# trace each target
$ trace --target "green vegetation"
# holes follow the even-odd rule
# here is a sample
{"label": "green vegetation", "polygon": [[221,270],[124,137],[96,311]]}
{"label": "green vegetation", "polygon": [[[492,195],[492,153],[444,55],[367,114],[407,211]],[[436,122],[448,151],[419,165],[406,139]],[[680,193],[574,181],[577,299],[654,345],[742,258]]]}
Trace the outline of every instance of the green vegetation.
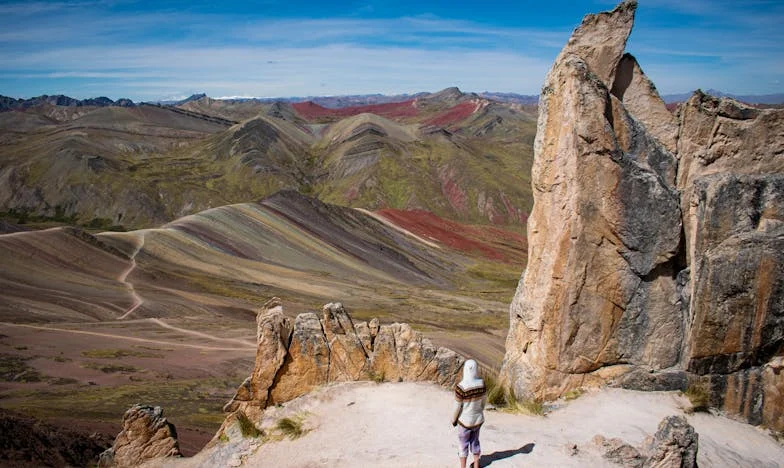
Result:
{"label": "green vegetation", "polygon": [[41,382],[45,377],[36,370],[26,364],[29,358],[20,357],[15,355],[0,354],[0,381],[9,382]]}
{"label": "green vegetation", "polygon": [[94,350],[83,351],[81,354],[86,357],[90,358],[107,359],[114,359],[126,357],[155,358],[164,358],[164,355],[160,354],[142,351],[122,349],[92,349]]}
{"label": "green vegetation", "polygon": [[468,274],[476,278],[485,280],[496,283],[497,287],[504,288],[510,290],[510,301],[519,282],[522,270],[520,266],[501,263],[482,262],[478,262],[467,269]]}
{"label": "green vegetation", "polygon": [[583,395],[584,391],[582,388],[576,388],[578,389],[573,389],[566,392],[563,396],[566,401],[571,401],[576,399]]}
{"label": "green vegetation", "polygon": [[263,435],[263,434],[249,418],[244,412],[240,411],[236,413],[236,418],[241,432],[244,438],[257,438]]}
{"label": "green vegetation", "polygon": [[[238,384],[237,379],[200,379],[198,380],[186,380],[152,381],[111,387],[87,385],[77,387],[77,392],[72,386],[52,387],[45,389],[33,389],[19,390],[5,393],[3,404],[5,408],[14,409],[39,418],[62,417],[73,418],[76,414],[80,419],[90,420],[119,421],[124,411],[132,405],[139,402],[146,402],[164,407],[168,418],[177,426],[183,425],[198,427],[214,433],[225,419],[222,407],[234,393]],[[199,413],[199,408],[204,408],[207,413]]]}
{"label": "green vegetation", "polygon": [[368,373],[368,378],[372,381],[377,383],[381,383],[385,381],[385,376],[384,372],[377,372],[373,370],[369,370]]}
{"label": "green vegetation", "polygon": [[283,435],[293,439],[299,438],[307,432],[303,429],[303,424],[306,417],[302,414],[290,418],[286,417],[277,420],[276,427]]}
{"label": "green vegetation", "polygon": [[140,371],[141,370],[133,366],[125,365],[103,364],[91,362],[86,362],[82,363],[82,367],[96,370],[100,371],[104,373],[131,373]]}
{"label": "green vegetation", "polygon": [[690,412],[703,412],[708,411],[710,404],[710,395],[706,387],[702,384],[691,384],[682,394],[687,397],[691,403]]}

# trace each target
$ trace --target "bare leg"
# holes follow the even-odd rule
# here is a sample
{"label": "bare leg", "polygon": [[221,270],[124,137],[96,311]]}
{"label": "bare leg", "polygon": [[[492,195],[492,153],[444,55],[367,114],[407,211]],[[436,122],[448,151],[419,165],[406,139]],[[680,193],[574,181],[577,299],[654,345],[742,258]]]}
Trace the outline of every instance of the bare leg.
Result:
{"label": "bare leg", "polygon": [[460,461],[460,467],[462,468],[466,468],[467,457],[459,457]]}
{"label": "bare leg", "polygon": [[473,461],[474,468],[479,468],[479,464],[480,456],[482,454],[474,454],[474,463]]}

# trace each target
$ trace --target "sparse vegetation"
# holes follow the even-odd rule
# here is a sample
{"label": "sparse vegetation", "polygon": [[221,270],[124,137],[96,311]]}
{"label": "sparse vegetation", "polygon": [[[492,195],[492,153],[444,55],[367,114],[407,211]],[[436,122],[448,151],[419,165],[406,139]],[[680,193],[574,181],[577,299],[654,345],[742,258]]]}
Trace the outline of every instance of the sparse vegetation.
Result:
{"label": "sparse vegetation", "polygon": [[706,387],[701,384],[691,384],[682,394],[687,397],[691,404],[690,412],[703,412],[708,411],[710,404],[710,395]]}
{"label": "sparse vegetation", "polygon": [[303,415],[299,415],[292,417],[285,417],[278,420],[275,427],[285,436],[294,439],[301,437],[306,432],[303,427],[305,416]]}
{"label": "sparse vegetation", "polygon": [[27,364],[28,359],[19,356],[4,354],[0,354],[0,381],[11,382],[40,382],[44,377],[36,370]]}
{"label": "sparse vegetation", "polygon": [[219,441],[223,442],[227,442],[230,440],[227,434],[223,433],[221,433],[219,437]]}
{"label": "sparse vegetation", "polygon": [[499,383],[497,379],[497,375],[493,373],[488,373],[483,377],[487,390],[487,401],[494,406],[499,407],[506,407],[506,389],[501,385]]}
{"label": "sparse vegetation", "polygon": [[262,433],[244,412],[238,410],[236,417],[239,427],[243,437],[248,438],[256,438],[261,437]]}
{"label": "sparse vegetation", "polygon": [[385,381],[385,376],[384,372],[377,372],[373,370],[369,370],[368,373],[368,378],[372,381],[377,383],[381,383]]}
{"label": "sparse vegetation", "polygon": [[82,367],[96,370],[100,371],[104,373],[128,373],[137,372],[141,370],[133,366],[125,365],[104,364],[91,362],[83,362]]}
{"label": "sparse vegetation", "polygon": [[578,388],[567,391],[563,396],[566,401],[571,401],[576,399],[580,397],[584,392],[585,391],[581,388]]}
{"label": "sparse vegetation", "polygon": [[497,374],[492,373],[488,373],[483,378],[488,391],[487,396],[487,401],[502,410],[514,413],[522,413],[537,416],[543,416],[545,413],[545,407],[542,401],[537,399],[532,399],[518,398],[513,389],[507,389],[497,381]]}
{"label": "sparse vegetation", "polygon": [[86,357],[90,358],[107,359],[114,359],[126,357],[155,358],[164,358],[164,355],[160,354],[136,350],[118,349],[92,349],[94,350],[83,351],[81,354]]}

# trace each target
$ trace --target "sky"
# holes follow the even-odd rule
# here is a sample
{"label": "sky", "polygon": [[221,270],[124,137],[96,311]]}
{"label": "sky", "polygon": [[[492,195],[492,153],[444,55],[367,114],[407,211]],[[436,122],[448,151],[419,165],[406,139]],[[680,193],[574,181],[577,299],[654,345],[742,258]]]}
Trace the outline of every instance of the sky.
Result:
{"label": "sky", "polygon": [[[607,0],[471,1],[454,0],[342,1],[201,1],[78,0],[74,1],[0,1],[0,95],[27,98],[44,94],[64,94],[78,98],[103,96],[139,100],[180,99],[201,91],[212,97],[277,97],[430,92],[453,86],[472,92],[488,91],[538,95],[544,77],[561,48],[585,14],[612,9],[616,2]],[[784,0],[640,0],[634,28],[627,46],[662,94],[684,93],[700,88],[739,94],[770,94],[784,92]]]}

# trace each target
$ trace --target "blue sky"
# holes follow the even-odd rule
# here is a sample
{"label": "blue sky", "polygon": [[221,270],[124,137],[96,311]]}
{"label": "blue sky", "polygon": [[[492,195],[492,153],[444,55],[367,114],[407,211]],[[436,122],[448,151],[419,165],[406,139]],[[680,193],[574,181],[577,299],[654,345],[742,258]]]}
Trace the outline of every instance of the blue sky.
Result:
{"label": "blue sky", "polygon": [[[44,94],[65,94],[79,98],[102,96],[148,100],[183,97],[200,91],[214,97],[243,96],[269,97],[379,93],[390,94],[432,91],[455,85],[466,91],[494,91],[537,94],[547,71],[571,32],[585,14],[613,8],[615,2],[606,0],[514,2],[498,1],[312,1],[180,1],[87,0],[46,2],[0,2],[0,95],[28,97]],[[766,94],[784,92],[784,1],[775,0],[640,0],[634,30],[627,47],[664,94],[712,88],[739,94]]]}

